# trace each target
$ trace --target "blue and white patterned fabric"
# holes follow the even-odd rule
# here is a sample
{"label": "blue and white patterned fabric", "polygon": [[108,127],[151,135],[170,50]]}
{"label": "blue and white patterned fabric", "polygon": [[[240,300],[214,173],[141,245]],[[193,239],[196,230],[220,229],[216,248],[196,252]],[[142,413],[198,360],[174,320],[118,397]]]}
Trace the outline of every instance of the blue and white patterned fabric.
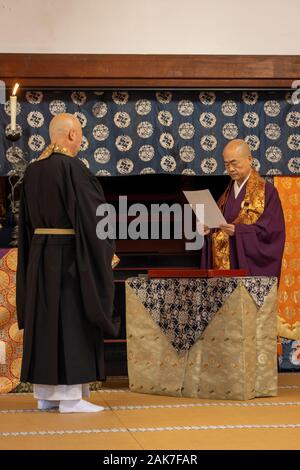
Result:
{"label": "blue and white patterned fabric", "polygon": [[134,278],[129,278],[127,282],[151,316],[165,334],[173,346],[179,354],[186,352],[202,334],[207,326],[226,300],[234,291],[238,285],[242,285],[246,288],[256,305],[260,308],[263,304],[273,285],[277,282],[277,278],[256,277],[234,278],[227,278],[179,278],[156,279]]}
{"label": "blue and white patterned fabric", "polygon": [[281,337],[280,342],[282,346],[282,354],[278,356],[279,368],[280,371],[300,371],[300,340],[293,340],[286,338]]}
{"label": "blue and white patterned fabric", "polygon": [[[191,91],[187,90],[165,91],[138,90],[126,91],[87,91],[47,90],[41,91],[24,91],[18,95],[17,118],[18,129],[22,134],[21,138],[15,145],[19,154],[24,154],[29,161],[36,159],[49,142],[48,128],[51,118],[58,113],[67,112],[76,114],[82,125],[84,135],[79,156],[94,174],[113,176],[159,173],[195,175],[224,175],[222,149],[231,139],[242,138],[247,141],[253,153],[255,167],[260,170],[261,175],[291,175],[300,174],[300,104],[292,104],[290,91]],[[12,145],[5,137],[10,128],[10,104],[8,99],[5,105],[0,105],[0,175],[7,175],[13,162]]]}

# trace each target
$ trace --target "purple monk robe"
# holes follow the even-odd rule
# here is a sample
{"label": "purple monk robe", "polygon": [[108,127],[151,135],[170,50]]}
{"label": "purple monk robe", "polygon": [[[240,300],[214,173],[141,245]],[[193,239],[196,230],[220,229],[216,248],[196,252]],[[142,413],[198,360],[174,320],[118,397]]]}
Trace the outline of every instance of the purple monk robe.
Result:
{"label": "purple monk robe", "polygon": [[[281,266],[285,240],[285,225],[283,212],[277,189],[270,183],[266,181],[265,194],[265,204],[264,211],[255,224],[235,224],[235,234],[229,237],[230,243],[230,269],[247,269],[252,276],[274,276],[280,279]],[[237,217],[240,211],[242,202],[246,193],[246,185],[242,188],[236,200],[234,194],[233,184],[224,210],[224,216],[228,224],[231,224]],[[205,237],[205,240],[201,255],[200,267],[208,269],[213,267],[211,243],[211,235]]]}

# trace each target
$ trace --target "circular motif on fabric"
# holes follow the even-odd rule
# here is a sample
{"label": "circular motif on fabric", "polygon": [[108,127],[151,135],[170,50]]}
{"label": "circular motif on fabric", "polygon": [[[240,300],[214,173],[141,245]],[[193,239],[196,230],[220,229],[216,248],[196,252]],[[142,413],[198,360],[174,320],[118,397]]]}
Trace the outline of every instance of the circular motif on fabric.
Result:
{"label": "circular motif on fabric", "polygon": [[0,376],[0,393],[4,394],[5,393],[9,393],[13,388],[13,382],[9,379],[6,377]]}
{"label": "circular motif on fabric", "polygon": [[119,173],[124,174],[128,174],[132,172],[133,171],[134,165],[132,161],[128,158],[123,158],[125,159],[120,159],[117,163],[117,169]]}
{"label": "circular motif on fabric", "polygon": [[39,104],[42,102],[43,98],[43,92],[41,91],[27,91],[25,95],[26,100],[31,104]]}
{"label": "circular motif on fabric", "polygon": [[149,161],[153,159],[155,152],[154,147],[150,145],[145,145],[141,146],[138,153],[139,157],[142,161]]}
{"label": "circular motif on fabric", "polygon": [[201,138],[200,143],[201,147],[206,151],[211,151],[215,149],[217,145],[217,140],[215,136],[211,135],[205,135]]}
{"label": "circular motif on fabric", "polygon": [[9,329],[9,335],[12,340],[17,343],[22,343],[23,338],[23,334],[22,331],[19,330],[17,322],[16,322],[12,324]]}
{"label": "circular motif on fabric", "polygon": [[23,152],[21,148],[14,146],[16,147],[9,147],[6,152],[6,159],[11,163],[18,163],[23,156]]}
{"label": "circular motif on fabric", "polygon": [[300,135],[298,134],[293,134],[288,137],[287,142],[288,147],[292,150],[300,150]]}
{"label": "circular motif on fabric", "polygon": [[129,97],[129,93],[125,91],[117,91],[112,93],[112,98],[115,103],[119,105],[125,105],[128,101]]}
{"label": "circular motif on fabric", "polygon": [[178,112],[183,116],[190,116],[194,111],[194,105],[192,101],[188,100],[180,100],[178,104]]}
{"label": "circular motif on fabric", "polygon": [[237,105],[235,101],[231,100],[227,100],[222,104],[221,109],[222,113],[227,116],[234,116],[237,112]]}
{"label": "circular motif on fabric", "polygon": [[0,305],[0,328],[1,328],[9,321],[11,317],[11,313],[10,312],[4,305]]}
{"label": "circular motif on fabric", "polygon": [[95,117],[100,118],[104,117],[107,113],[108,108],[106,103],[99,101],[94,104],[92,108],[92,112]]}
{"label": "circular motif on fabric", "polygon": [[268,359],[268,357],[266,353],[262,353],[258,355],[258,363],[261,364],[266,364],[266,363]]}
{"label": "circular motif on fabric", "polygon": [[87,119],[85,115],[81,112],[75,112],[74,115],[78,120],[80,123],[82,128],[86,127],[87,123]]}
{"label": "circular motif on fabric", "polygon": [[244,114],[243,118],[243,122],[245,126],[249,128],[253,128],[257,126],[259,122],[259,117],[257,113],[255,112],[248,112]]}
{"label": "circular motif on fabric", "polygon": [[286,121],[289,127],[295,128],[300,126],[300,113],[295,111],[291,111],[293,112],[289,112],[286,117]]}
{"label": "circular motif on fabric", "polygon": [[140,171],[140,174],[154,174],[155,172],[155,170],[154,169],[150,167],[147,167],[145,168]]}
{"label": "circular motif on fabric", "polygon": [[271,169],[267,171],[267,175],[273,176],[280,175],[283,173],[280,170],[276,169]]}
{"label": "circular motif on fabric", "polygon": [[186,162],[190,162],[194,160],[195,156],[195,151],[193,147],[189,146],[184,146],[180,148],[179,154],[182,161]]}
{"label": "circular motif on fabric", "polygon": [[5,259],[2,260],[4,260],[7,267],[9,269],[14,272],[16,272],[17,266],[17,250],[11,250],[5,255]]}
{"label": "circular motif on fabric", "polygon": [[18,124],[16,124],[15,132],[14,130],[12,133],[11,128],[11,124],[9,123],[6,127],[5,132],[6,136],[10,135],[11,134],[16,135],[14,134],[19,134],[21,137],[23,133],[22,127]]}
{"label": "circular motif on fabric", "polygon": [[55,116],[56,115],[67,112],[66,111],[66,104],[61,100],[54,100],[50,102],[49,106],[49,110],[51,114]]}
{"label": "circular motif on fabric", "polygon": [[114,117],[114,121],[115,125],[119,128],[126,128],[130,125],[131,121],[131,119],[128,113],[126,112],[117,112]]}
{"label": "circular motif on fabric", "polygon": [[173,148],[174,144],[174,139],[172,135],[173,134],[167,133],[162,133],[160,136],[160,140],[159,138],[160,144],[161,146],[166,149],[170,149]]}
{"label": "circular motif on fabric", "polygon": [[216,171],[217,167],[217,162],[215,158],[211,157],[212,158],[204,158],[201,162],[201,168],[204,173],[209,174],[213,173]]}
{"label": "circular motif on fabric", "polygon": [[251,151],[257,151],[260,146],[260,139],[255,135],[247,135],[244,140],[248,145]]}
{"label": "circular motif on fabric", "polygon": [[[124,152],[129,151],[132,147],[132,140],[130,136],[126,135],[121,135],[116,138],[115,143],[116,146],[119,151]],[[129,159],[123,159],[127,161]]]}
{"label": "circular motif on fabric", "polygon": [[280,112],[280,104],[278,101],[274,100],[269,100],[265,102],[264,106],[264,110],[267,115],[271,117],[276,117]]}
{"label": "circular motif on fabric", "polygon": [[253,158],[252,163],[252,167],[256,169],[256,171],[258,171],[259,172],[261,165],[258,159],[257,158]]}
{"label": "circular motif on fabric", "polygon": [[9,338],[6,338],[8,339],[4,341],[5,343],[6,354],[6,358],[7,358],[9,362],[11,358],[13,353],[14,349],[16,349],[16,345],[15,344],[13,349],[13,344],[10,340],[9,342]]}
{"label": "circular motif on fabric", "polygon": [[87,98],[86,93],[82,91],[75,91],[71,93],[71,98],[73,102],[73,103],[79,106],[81,106],[86,103]]}
{"label": "circular motif on fabric", "polygon": [[34,110],[36,111],[31,111],[27,116],[27,121],[30,126],[34,128],[40,128],[44,123],[44,118],[43,114],[39,111],[38,111]]}
{"label": "circular motif on fabric", "polygon": [[300,173],[300,157],[293,157],[295,158],[291,158],[288,162],[288,167],[291,172],[291,173],[298,174]]}
{"label": "circular motif on fabric", "polygon": [[176,168],[176,162],[173,156],[167,155],[163,157],[162,156],[160,163],[162,169],[167,172],[173,172]]}
{"label": "circular motif on fabric", "polygon": [[28,140],[28,144],[29,148],[33,151],[40,152],[45,146],[45,142],[44,138],[40,135],[36,134],[34,134],[30,136]]}
{"label": "circular motif on fabric", "polygon": [[196,175],[195,171],[191,169],[184,169],[182,172],[183,175],[191,176]]}
{"label": "circular motif on fabric", "polygon": [[108,138],[109,134],[109,130],[107,126],[102,124],[98,124],[100,125],[96,125],[93,130],[93,135],[96,140],[101,141],[105,140]]}
{"label": "circular motif on fabric", "polygon": [[211,128],[215,126],[217,120],[215,115],[214,114],[209,112],[206,112],[201,114],[199,120],[201,125],[206,128]]}
{"label": "circular motif on fabric", "polygon": [[171,102],[172,98],[172,93],[168,91],[158,91],[160,92],[156,92],[156,97],[157,101],[163,104],[167,104]]}
{"label": "circular motif on fabric", "polygon": [[247,91],[242,93],[242,99],[244,103],[248,105],[252,105],[256,104],[256,103],[258,99],[258,93],[256,92],[251,92]]}
{"label": "circular motif on fabric", "polygon": [[238,136],[238,127],[233,123],[227,123],[223,126],[222,131],[222,133],[225,138],[229,140],[234,139]]}
{"label": "circular motif on fabric", "polygon": [[292,96],[293,93],[291,92],[287,92],[285,95],[285,99],[288,104],[293,105]]}
{"label": "circular motif on fabric", "polygon": [[19,379],[21,370],[21,366],[22,360],[21,358],[17,358],[13,360],[10,366],[10,370],[12,375],[17,378]]}
{"label": "circular motif on fabric", "polygon": [[266,156],[267,160],[273,163],[276,163],[281,160],[282,156],[282,152],[280,148],[273,146],[269,147],[268,147],[266,151]]}
{"label": "circular motif on fabric", "polygon": [[151,123],[147,121],[142,121],[144,122],[139,123],[137,127],[137,131],[138,135],[142,138],[149,138],[153,133],[153,127]]}
{"label": "circular motif on fabric", "polygon": [[107,148],[103,147],[99,147],[101,148],[97,148],[94,153],[94,157],[97,162],[103,164],[107,163],[110,159],[110,152]]}
{"label": "circular motif on fabric", "polygon": [[173,117],[171,113],[168,111],[163,110],[158,113],[158,121],[164,126],[169,126],[171,125],[173,121]]}
{"label": "circular motif on fabric", "polygon": [[151,110],[151,101],[150,101],[146,99],[141,99],[137,101],[135,106],[136,112],[140,115],[148,115]]}
{"label": "circular motif on fabric", "polygon": [[265,128],[265,133],[268,138],[272,140],[275,140],[279,138],[281,133],[280,127],[279,125],[274,123],[269,123]]}
{"label": "circular motif on fabric", "polygon": [[16,305],[16,287],[11,285],[7,293],[6,298],[7,302],[13,307],[17,306]]}
{"label": "circular motif on fabric", "polygon": [[88,139],[84,136],[82,136],[82,139],[80,147],[80,151],[84,151],[88,149],[89,145],[89,143]]}
{"label": "circular motif on fabric", "polygon": [[98,170],[96,174],[96,176],[111,176],[111,174],[108,170],[100,169],[102,170]]}
{"label": "circular motif on fabric", "polygon": [[204,92],[200,92],[199,97],[200,102],[205,105],[213,105],[216,99],[216,95],[214,92],[208,91],[202,91]]}
{"label": "circular motif on fabric", "polygon": [[190,139],[194,136],[195,132],[194,126],[191,123],[187,122],[183,122],[185,123],[180,124],[179,129],[178,129],[180,137],[183,139]]}

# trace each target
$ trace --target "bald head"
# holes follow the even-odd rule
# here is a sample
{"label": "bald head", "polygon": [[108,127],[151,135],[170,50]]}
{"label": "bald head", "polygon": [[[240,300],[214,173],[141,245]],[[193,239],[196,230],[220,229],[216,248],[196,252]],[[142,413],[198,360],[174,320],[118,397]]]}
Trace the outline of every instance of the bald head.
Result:
{"label": "bald head", "polygon": [[74,115],[67,113],[62,113],[57,115],[51,120],[49,128],[49,132],[51,143],[59,144],[67,148],[74,156],[78,153],[82,139],[82,130],[81,125],[79,121]]}
{"label": "bald head", "polygon": [[223,151],[224,163],[225,168],[232,179],[236,181],[240,184],[245,180],[251,171],[252,165],[252,157],[250,149],[248,145],[244,140],[240,139],[234,139],[228,143],[225,147]]}
{"label": "bald head", "polygon": [[246,157],[251,156],[251,152],[249,147],[247,143],[244,140],[240,139],[234,139],[229,142],[224,148],[223,153],[224,159],[226,154],[227,155],[233,156],[232,155],[239,157]]}

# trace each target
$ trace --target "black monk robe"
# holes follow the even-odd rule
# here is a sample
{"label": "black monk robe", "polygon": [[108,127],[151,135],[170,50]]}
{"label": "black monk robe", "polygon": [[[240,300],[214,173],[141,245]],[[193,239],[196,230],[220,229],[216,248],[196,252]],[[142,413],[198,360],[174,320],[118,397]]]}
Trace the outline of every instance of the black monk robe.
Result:
{"label": "black monk robe", "polygon": [[[53,153],[49,158],[34,162],[27,167],[21,191],[17,277],[17,313],[19,328],[24,330],[24,345],[21,380],[37,384],[66,385],[85,383],[105,379],[103,348],[103,334],[117,335],[119,327],[119,320],[113,313],[114,287],[111,263],[115,247],[114,240],[98,240],[96,233],[96,226],[100,219],[96,215],[97,206],[105,202],[103,191],[99,182],[79,159],[58,153]],[[75,235],[46,235],[34,234],[34,228],[75,228]]]}

